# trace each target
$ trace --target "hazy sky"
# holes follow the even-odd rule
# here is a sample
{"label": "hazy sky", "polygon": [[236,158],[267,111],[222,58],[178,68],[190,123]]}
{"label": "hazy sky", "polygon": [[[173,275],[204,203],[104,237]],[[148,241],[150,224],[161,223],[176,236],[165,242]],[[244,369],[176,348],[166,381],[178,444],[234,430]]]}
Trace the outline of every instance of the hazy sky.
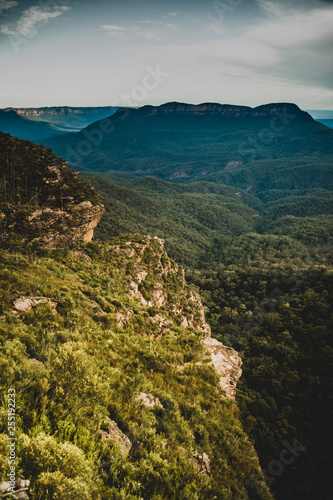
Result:
{"label": "hazy sky", "polygon": [[304,109],[333,109],[333,0],[220,0],[103,0],[42,0],[38,1],[0,0],[0,107],[31,107],[61,105],[78,106],[159,104],[173,100],[195,103],[210,101],[254,106],[265,103],[282,101],[295,102]]}

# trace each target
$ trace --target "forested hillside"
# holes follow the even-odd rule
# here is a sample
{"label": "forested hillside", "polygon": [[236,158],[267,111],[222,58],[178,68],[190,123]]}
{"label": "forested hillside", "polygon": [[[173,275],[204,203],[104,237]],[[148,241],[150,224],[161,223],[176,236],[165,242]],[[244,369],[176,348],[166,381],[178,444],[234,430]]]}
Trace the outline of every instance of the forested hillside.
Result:
{"label": "forested hillside", "polygon": [[[331,479],[332,436],[331,432],[333,381],[331,370],[333,350],[333,327],[332,323],[333,281],[332,233],[333,225],[331,192],[324,189],[263,191],[260,200],[245,191],[211,183],[201,182],[178,185],[151,178],[138,180],[114,175],[117,186],[104,178],[87,177],[95,186],[108,210],[98,230],[99,237],[105,238],[107,234],[120,234],[129,230],[157,234],[165,239],[169,253],[186,266],[188,279],[201,294],[215,337],[239,351],[243,360],[243,374],[238,385],[237,399],[245,427],[253,440],[269,484],[277,499],[329,499],[333,487]],[[287,467],[278,463],[285,442],[292,443],[295,439],[301,449]]]}
{"label": "forested hillside", "polygon": [[[128,173],[138,176],[151,175],[178,183],[190,182],[198,179],[233,185],[256,192],[269,189],[306,189],[312,187],[325,188],[325,182],[333,183],[328,171],[333,153],[333,131],[315,120],[293,103],[272,103],[255,108],[207,103],[195,105],[180,103],[167,103],[160,106],[144,106],[138,109],[122,108],[112,117],[93,123],[79,133],[60,136],[44,142],[67,160],[87,170],[103,172],[111,170]],[[294,170],[291,183],[291,176],[286,174],[290,168]]]}

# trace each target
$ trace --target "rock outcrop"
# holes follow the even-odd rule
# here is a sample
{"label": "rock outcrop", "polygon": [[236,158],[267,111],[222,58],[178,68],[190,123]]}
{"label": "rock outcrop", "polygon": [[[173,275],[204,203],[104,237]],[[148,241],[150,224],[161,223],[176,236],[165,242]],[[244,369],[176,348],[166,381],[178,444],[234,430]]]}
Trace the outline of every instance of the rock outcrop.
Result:
{"label": "rock outcrop", "polygon": [[[0,483],[0,499],[13,500],[29,500],[28,489],[29,491],[30,481],[16,478],[14,487],[9,481]],[[14,480],[13,483],[14,485]]]}
{"label": "rock outcrop", "polygon": [[217,373],[220,377],[220,386],[223,393],[227,398],[235,399],[236,393],[236,385],[242,373],[241,367],[242,363],[241,358],[235,350],[208,336],[204,341],[204,345],[210,353],[212,358],[212,363]]}
{"label": "rock outcrop", "polygon": [[205,474],[209,475],[211,474],[210,465],[210,460],[207,454],[206,453],[200,454],[197,452],[195,452],[192,459],[195,466],[198,474]]}
{"label": "rock outcrop", "polygon": [[120,447],[121,451],[124,456],[127,456],[130,451],[132,447],[132,444],[130,440],[119,428],[116,422],[110,419],[109,419],[106,424],[102,426],[102,429],[98,432],[102,439],[108,440],[110,439],[116,442]]}
{"label": "rock outcrop", "polygon": [[58,245],[68,245],[80,240],[88,242],[93,238],[94,229],[100,220],[105,210],[93,188],[87,183],[77,179],[77,173],[67,168],[67,162],[55,156],[52,151],[42,146],[38,146],[27,141],[20,140],[0,132],[0,151],[6,151],[7,162],[2,164],[2,177],[0,185],[0,243],[4,244],[15,241],[22,243],[37,240],[46,248],[50,249]]}
{"label": "rock outcrop", "polygon": [[13,306],[16,311],[23,312],[28,312],[32,310],[32,309],[40,304],[48,304],[51,309],[54,313],[60,301],[58,299],[43,297],[37,297],[21,296],[13,300]]}
{"label": "rock outcrop", "polygon": [[[237,382],[242,372],[241,368],[242,362],[237,352],[231,348],[212,338],[210,326],[206,322],[204,309],[200,296],[191,290],[186,283],[183,269],[168,257],[164,247],[164,241],[156,237],[146,236],[141,236],[140,239],[130,238],[112,248],[121,254],[125,260],[131,262],[131,277],[128,287],[129,293],[136,298],[148,308],[152,308],[165,310],[167,314],[156,314],[147,318],[147,323],[157,325],[158,329],[157,333],[162,334],[175,323],[184,328],[194,328],[201,331],[205,334],[203,342],[211,357],[213,366],[220,378],[220,384],[221,390],[225,397],[235,399]],[[123,329],[135,316],[132,310],[117,313],[118,326]],[[185,365],[177,368],[183,369]]]}
{"label": "rock outcrop", "polygon": [[[134,263],[132,275],[132,279],[129,284],[129,292],[141,301],[145,306],[160,308],[164,307],[170,311],[178,320],[184,328],[190,327],[198,329],[209,335],[210,333],[210,328],[205,319],[204,309],[199,296],[188,287],[185,280],[184,270],[180,267],[167,256],[164,246],[164,241],[156,237],[146,236],[144,241],[135,243],[131,241],[126,242],[119,250],[125,253],[129,258],[134,258]],[[159,315],[150,319],[154,323],[159,323],[162,328],[166,328],[171,325],[167,320]]]}
{"label": "rock outcrop", "polygon": [[136,396],[135,401],[141,403],[145,406],[149,408],[152,408],[157,407],[162,409],[164,407],[163,406],[158,398],[149,393],[145,393],[141,392]]}
{"label": "rock outcrop", "polygon": [[66,210],[57,209],[53,210],[49,208],[39,209],[33,212],[28,218],[31,228],[34,234],[43,234],[37,238],[45,248],[52,248],[57,245],[64,245],[74,243],[79,240],[89,242],[93,239],[94,229],[97,225],[105,211],[103,205],[94,205],[89,201],[85,201],[78,204],[71,203],[66,206]]}

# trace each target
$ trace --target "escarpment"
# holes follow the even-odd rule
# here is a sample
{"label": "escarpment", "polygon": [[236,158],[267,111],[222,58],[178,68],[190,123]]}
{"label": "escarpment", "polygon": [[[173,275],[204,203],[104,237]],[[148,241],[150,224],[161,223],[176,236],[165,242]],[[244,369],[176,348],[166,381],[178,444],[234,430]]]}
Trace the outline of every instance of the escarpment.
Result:
{"label": "escarpment", "polygon": [[8,243],[13,241],[28,242],[37,239],[45,248],[52,248],[57,245],[66,245],[74,243],[78,240],[89,241],[93,238],[94,229],[100,220],[105,210],[98,197],[90,185],[77,179],[77,173],[67,168],[67,163],[53,154],[51,150],[42,146],[38,146],[30,142],[16,139],[7,134],[0,133],[1,174],[0,181],[0,243]]}

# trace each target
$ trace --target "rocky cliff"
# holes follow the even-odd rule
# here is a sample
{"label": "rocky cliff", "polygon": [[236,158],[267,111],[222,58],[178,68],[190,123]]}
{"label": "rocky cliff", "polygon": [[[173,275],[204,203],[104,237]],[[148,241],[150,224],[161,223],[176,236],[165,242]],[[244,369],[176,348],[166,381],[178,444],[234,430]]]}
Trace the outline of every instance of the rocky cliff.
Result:
{"label": "rocky cliff", "polygon": [[6,134],[0,133],[1,174],[0,179],[0,243],[7,244],[14,240],[22,242],[29,242],[36,239],[47,248],[51,248],[59,244],[71,244],[78,240],[89,241],[93,238],[94,229],[105,211],[93,189],[90,185],[77,179],[77,173],[67,168],[67,163],[53,154],[51,150],[27,141],[18,140]]}
{"label": "rocky cliff", "polygon": [[247,106],[242,106],[225,104],[213,103],[208,102],[196,105],[176,102],[171,102],[158,106],[145,106],[136,111],[144,116],[164,116],[169,115],[194,116],[207,116],[205,117],[216,116],[226,118],[248,118],[253,119],[263,117],[267,117],[276,116],[277,113],[288,115],[292,113],[293,119],[298,118],[310,122],[314,122],[313,118],[306,112],[302,111],[296,104],[290,103],[272,103],[252,108]]}

